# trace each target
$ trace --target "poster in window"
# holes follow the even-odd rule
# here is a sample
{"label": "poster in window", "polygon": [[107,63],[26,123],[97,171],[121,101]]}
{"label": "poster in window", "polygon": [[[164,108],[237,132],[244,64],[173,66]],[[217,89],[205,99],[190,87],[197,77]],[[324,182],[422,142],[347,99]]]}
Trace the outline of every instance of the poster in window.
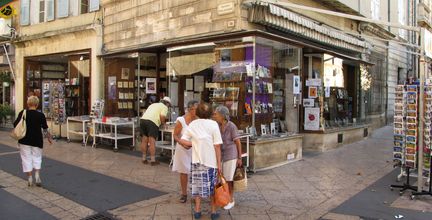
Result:
{"label": "poster in window", "polygon": [[191,78],[187,78],[186,81],[186,90],[191,91],[193,90],[193,79]]}
{"label": "poster in window", "polygon": [[325,96],[326,98],[330,97],[331,92],[330,88],[331,89],[330,87],[325,87]]}
{"label": "poster in window", "polygon": [[317,87],[312,86],[310,87],[309,88],[309,94],[308,92],[309,98],[316,98],[317,96],[317,91],[318,93],[317,88]]}
{"label": "poster in window", "polygon": [[305,108],[304,115],[305,119],[304,120],[304,130],[310,130],[314,131],[319,130],[320,116],[320,108]]}
{"label": "poster in window", "polygon": [[146,93],[149,94],[156,94],[156,78],[147,78],[146,81]]}
{"label": "poster in window", "polygon": [[130,71],[129,68],[122,68],[121,71],[121,79],[123,80],[127,80],[129,79],[129,75]]}
{"label": "poster in window", "polygon": [[316,100],[312,99],[303,99],[303,106],[306,107],[314,107],[314,101]]}
{"label": "poster in window", "polygon": [[300,76],[293,76],[293,94],[300,94]]}
{"label": "poster in window", "polygon": [[108,78],[108,98],[111,100],[116,100],[117,92],[116,76],[111,76],[109,77]]}
{"label": "poster in window", "polygon": [[221,50],[220,61],[220,66],[223,67],[229,67],[231,64],[231,50],[229,49],[223,49]]}

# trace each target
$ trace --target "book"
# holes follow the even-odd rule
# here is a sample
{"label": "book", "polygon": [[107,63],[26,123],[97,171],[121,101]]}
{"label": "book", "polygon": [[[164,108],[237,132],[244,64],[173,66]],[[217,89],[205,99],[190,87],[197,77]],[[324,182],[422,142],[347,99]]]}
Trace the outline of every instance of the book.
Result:
{"label": "book", "polygon": [[213,98],[220,99],[221,99],[225,98],[226,90],[225,88],[217,88],[219,89],[215,89],[213,92]]}
{"label": "book", "polygon": [[225,97],[228,99],[237,100],[239,95],[239,87],[228,87],[227,89],[226,87]]}

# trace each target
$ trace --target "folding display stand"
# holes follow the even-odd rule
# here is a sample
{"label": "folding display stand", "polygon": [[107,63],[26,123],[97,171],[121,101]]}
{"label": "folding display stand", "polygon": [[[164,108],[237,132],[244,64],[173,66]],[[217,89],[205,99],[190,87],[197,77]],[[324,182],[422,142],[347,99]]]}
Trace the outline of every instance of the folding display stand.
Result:
{"label": "folding display stand", "polygon": [[406,183],[405,183],[402,185],[391,185],[390,188],[393,191],[394,188],[400,188],[399,194],[401,195],[405,192],[403,191],[410,190],[417,191],[417,187],[415,186],[410,185],[410,167],[405,167],[406,171]]}

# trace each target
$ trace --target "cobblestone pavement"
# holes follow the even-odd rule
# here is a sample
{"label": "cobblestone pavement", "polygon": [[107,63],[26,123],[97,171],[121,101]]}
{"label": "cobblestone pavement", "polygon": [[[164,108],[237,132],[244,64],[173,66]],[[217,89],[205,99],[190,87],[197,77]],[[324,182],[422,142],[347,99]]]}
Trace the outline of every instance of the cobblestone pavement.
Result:
{"label": "cobblestone pavement", "polygon": [[[319,154],[305,156],[303,160],[270,170],[252,174],[248,180],[248,191],[235,194],[236,206],[229,212],[221,210],[221,219],[319,219],[325,215],[325,219],[359,219],[355,216],[344,216],[328,212],[383,176],[393,170],[391,161],[392,153],[392,127],[385,127],[374,131],[372,137],[366,140],[338,148],[334,150]],[[139,157],[97,148],[83,147],[78,143],[68,143],[60,141],[50,146],[46,145],[44,156],[106,175],[135,183],[169,193],[157,198],[142,201],[112,210],[106,210],[119,219],[192,219],[191,202],[184,204],[178,203],[179,182],[176,174],[171,172],[167,164],[162,164],[154,167],[142,164]],[[55,193],[36,187],[28,188],[24,180],[4,172],[0,169],[0,185],[4,186],[6,191],[40,208],[59,219],[79,219],[95,213],[95,211],[67,199]],[[16,145],[8,136],[6,132],[0,132],[0,143],[12,146]],[[209,208],[207,204],[203,208],[204,214],[203,219],[209,218],[207,214]]]}

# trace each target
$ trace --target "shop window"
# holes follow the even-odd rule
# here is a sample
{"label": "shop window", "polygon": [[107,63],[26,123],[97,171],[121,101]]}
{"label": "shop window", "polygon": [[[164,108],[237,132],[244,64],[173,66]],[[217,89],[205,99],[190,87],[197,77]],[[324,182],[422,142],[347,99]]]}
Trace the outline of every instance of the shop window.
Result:
{"label": "shop window", "polygon": [[45,56],[25,59],[26,79],[26,92],[27,96],[34,95],[39,97],[41,101],[39,108],[48,118],[59,124],[64,123],[67,116],[89,115],[90,91],[90,62],[88,53],[76,54],[69,54],[49,55]]}
{"label": "shop window", "polygon": [[356,67],[354,63],[345,62],[342,58],[327,54],[305,54],[305,61],[304,65],[305,69],[305,91],[303,94],[304,130],[323,130],[327,128],[334,128],[353,125],[356,121],[357,113],[357,103],[356,82],[355,78],[356,74]]}
{"label": "shop window", "polygon": [[[180,114],[184,114],[184,108],[189,100],[194,99],[209,102],[214,106],[225,105],[230,111],[231,119],[241,130],[263,136],[270,136],[289,131],[298,132],[298,111],[295,106],[293,93],[300,94],[299,59],[299,49],[286,44],[262,38],[256,38],[256,44],[251,36],[243,38],[219,41],[208,43],[175,48],[169,48],[169,57],[167,61],[169,78],[169,94],[175,106],[179,108]],[[290,123],[286,123],[287,119],[291,119]]]}

